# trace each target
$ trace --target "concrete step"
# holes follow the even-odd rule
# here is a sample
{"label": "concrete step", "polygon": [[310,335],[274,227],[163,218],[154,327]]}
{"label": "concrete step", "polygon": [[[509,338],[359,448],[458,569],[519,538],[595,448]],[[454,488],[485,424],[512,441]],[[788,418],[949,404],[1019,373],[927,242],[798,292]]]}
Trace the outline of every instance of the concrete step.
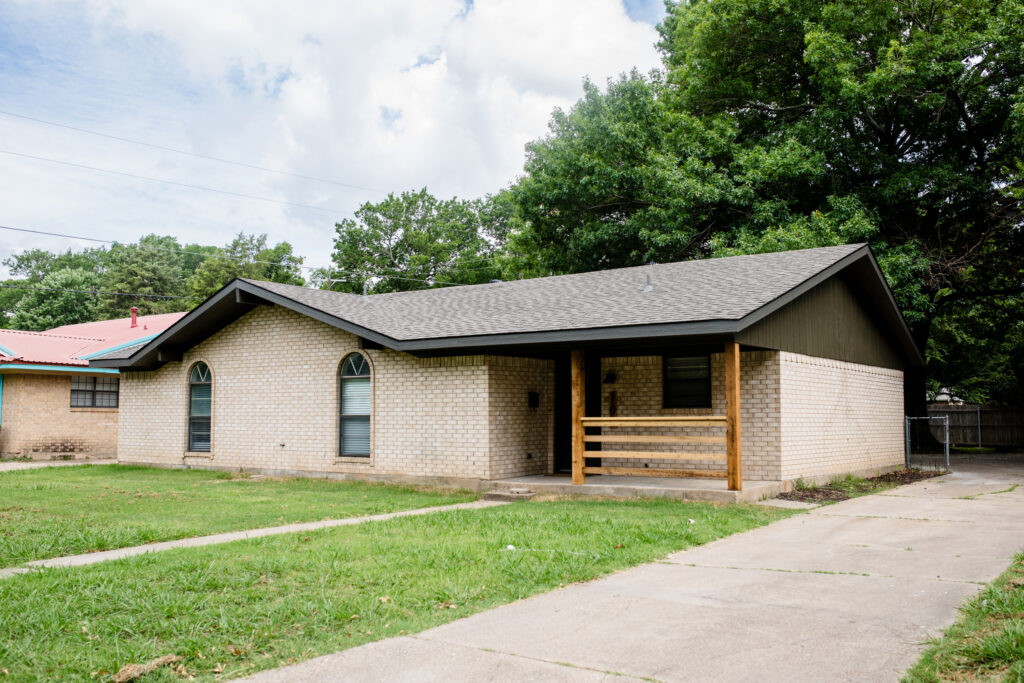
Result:
{"label": "concrete step", "polygon": [[514,501],[527,500],[536,495],[533,491],[523,488],[509,488],[505,489],[498,489],[485,492],[481,497],[484,501],[501,501],[510,502]]}

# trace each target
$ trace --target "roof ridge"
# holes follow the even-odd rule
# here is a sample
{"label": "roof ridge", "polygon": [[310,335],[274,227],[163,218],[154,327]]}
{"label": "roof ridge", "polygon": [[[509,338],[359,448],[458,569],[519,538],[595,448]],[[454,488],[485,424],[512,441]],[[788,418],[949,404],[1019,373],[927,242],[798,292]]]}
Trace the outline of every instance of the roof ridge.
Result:
{"label": "roof ridge", "polygon": [[[744,258],[761,257],[793,253],[844,249],[850,253],[868,245],[864,242],[846,244],[747,254],[740,254],[729,256],[687,259],[660,263],[654,263],[561,274],[494,282],[456,285],[457,289],[511,285],[523,282],[535,282],[562,278],[573,278],[606,274],[621,273],[625,271],[674,266],[686,264],[718,262]],[[304,286],[245,278],[237,278],[254,285],[259,286],[270,285],[326,294],[353,296],[362,299],[381,301],[386,298],[393,299],[413,295],[420,295],[424,292],[445,289],[450,287],[431,287],[419,289],[369,294],[364,297],[358,294],[313,288]]]}
{"label": "roof ridge", "polygon": [[89,337],[73,335],[54,334],[47,331],[34,331],[10,329],[0,329],[0,334],[8,333],[37,336],[44,336],[61,339],[82,340],[93,342],[102,341],[106,338],[100,337]]}

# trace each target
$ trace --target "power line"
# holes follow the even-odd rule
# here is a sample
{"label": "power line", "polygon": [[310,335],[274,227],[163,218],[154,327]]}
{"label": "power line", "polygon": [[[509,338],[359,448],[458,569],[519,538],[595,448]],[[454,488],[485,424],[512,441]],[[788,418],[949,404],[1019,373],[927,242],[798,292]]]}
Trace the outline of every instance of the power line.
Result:
{"label": "power line", "polygon": [[166,184],[190,189],[210,192],[259,201],[337,214],[345,213],[343,210],[326,207],[321,207],[235,192],[203,186],[184,183],[102,168],[44,157],[0,149],[0,153],[30,159],[98,172],[141,180]]}
{"label": "power line", "polygon": [[63,288],[48,288],[0,284],[0,288],[36,291],[55,292],[80,293],[93,295],[116,296],[127,296],[135,298],[179,299],[198,300],[205,300],[205,297],[197,297],[166,295],[135,293],[130,293],[94,290],[79,290]]}
{"label": "power line", "polygon": [[118,136],[38,118],[12,112],[0,110],[0,114],[96,136],[118,141],[194,157],[261,171],[349,188],[384,194],[388,191],[322,178],[295,173],[197,153],[185,150]]}

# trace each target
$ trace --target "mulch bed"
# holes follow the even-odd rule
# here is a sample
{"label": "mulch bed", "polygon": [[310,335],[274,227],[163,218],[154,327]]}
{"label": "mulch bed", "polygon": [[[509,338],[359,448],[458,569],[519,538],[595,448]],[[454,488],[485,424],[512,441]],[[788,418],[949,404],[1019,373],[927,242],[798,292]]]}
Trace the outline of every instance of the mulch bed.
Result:
{"label": "mulch bed", "polygon": [[[833,502],[846,500],[854,496],[848,491],[831,485],[826,485],[818,487],[795,490],[778,494],[778,499],[805,502]],[[903,469],[863,480],[862,492],[866,493],[881,485],[893,485],[900,486],[941,475],[944,472],[932,471]]]}

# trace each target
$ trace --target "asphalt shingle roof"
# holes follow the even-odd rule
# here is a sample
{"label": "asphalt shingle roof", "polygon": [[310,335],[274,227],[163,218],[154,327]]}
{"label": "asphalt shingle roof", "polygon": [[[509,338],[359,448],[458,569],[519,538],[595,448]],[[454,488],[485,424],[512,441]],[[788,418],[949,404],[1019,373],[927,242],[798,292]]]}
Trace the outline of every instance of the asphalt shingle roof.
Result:
{"label": "asphalt shingle roof", "polygon": [[119,359],[127,358],[147,344],[149,340],[146,340],[130,346],[113,350],[107,353],[91,356],[89,360],[96,360]]}
{"label": "asphalt shingle roof", "polygon": [[252,280],[246,282],[349,322],[401,341],[453,337],[718,320],[738,320],[777,298],[864,246],[857,244],[832,247],[652,265],[489,284],[362,296]]}

